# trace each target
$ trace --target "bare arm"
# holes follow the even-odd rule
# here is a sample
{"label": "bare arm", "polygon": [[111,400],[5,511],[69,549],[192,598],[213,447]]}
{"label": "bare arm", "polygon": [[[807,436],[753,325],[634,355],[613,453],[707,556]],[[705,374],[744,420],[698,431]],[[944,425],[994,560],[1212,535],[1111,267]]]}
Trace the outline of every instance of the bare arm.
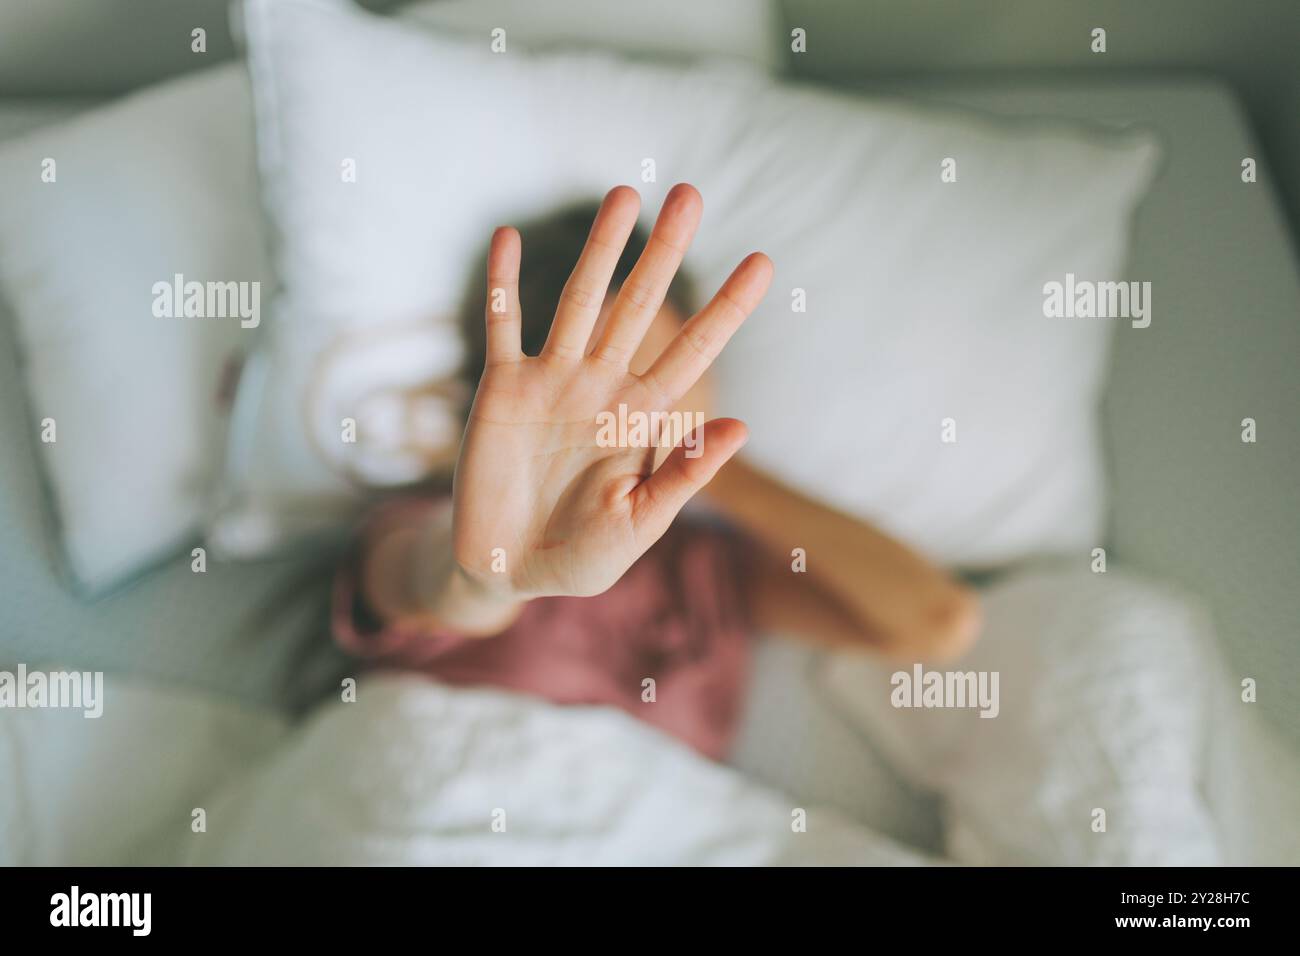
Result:
{"label": "bare arm", "polygon": [[[896,659],[945,661],[960,655],[976,638],[980,624],[979,604],[974,592],[901,543],[868,525],[795,492],[737,458],[718,473],[707,492],[711,502],[759,543],[763,549],[753,589],[756,616],[762,626],[835,646],[868,646]],[[801,547],[806,555],[806,574],[792,571],[792,550]]]}

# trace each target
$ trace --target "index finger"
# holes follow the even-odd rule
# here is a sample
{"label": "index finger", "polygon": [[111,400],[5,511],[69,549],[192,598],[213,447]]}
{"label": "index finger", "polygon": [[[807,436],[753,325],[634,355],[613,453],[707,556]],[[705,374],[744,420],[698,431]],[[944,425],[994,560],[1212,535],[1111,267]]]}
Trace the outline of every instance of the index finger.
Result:
{"label": "index finger", "polygon": [[707,305],[687,322],[642,377],[642,382],[655,393],[656,401],[666,407],[686,393],[711,365],[733,335],[765,295],[774,273],[773,263],[764,253],[757,252],[745,257]]}

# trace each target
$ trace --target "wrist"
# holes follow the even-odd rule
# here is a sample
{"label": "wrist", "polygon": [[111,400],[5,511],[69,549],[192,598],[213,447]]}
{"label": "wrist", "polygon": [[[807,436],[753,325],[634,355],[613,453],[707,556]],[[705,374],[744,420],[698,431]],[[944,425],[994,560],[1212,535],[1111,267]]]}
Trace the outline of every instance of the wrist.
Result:
{"label": "wrist", "polygon": [[363,593],[370,610],[386,623],[419,628],[450,631],[466,636],[485,636],[501,632],[514,622],[525,602],[510,592],[485,586],[459,565],[451,553],[449,511],[435,507],[422,518],[378,529],[370,537],[361,568]]}
{"label": "wrist", "polygon": [[485,608],[506,608],[523,605],[530,597],[517,591],[504,575],[495,575],[491,578],[487,578],[453,558],[450,571],[445,579],[445,589],[455,594],[463,600],[472,601]]}
{"label": "wrist", "polygon": [[410,590],[414,599],[415,613],[467,636],[484,636],[497,633],[509,626],[516,619],[526,600],[511,589],[508,582],[485,581],[455,558],[451,544],[451,510],[441,509],[419,528],[409,568]]}

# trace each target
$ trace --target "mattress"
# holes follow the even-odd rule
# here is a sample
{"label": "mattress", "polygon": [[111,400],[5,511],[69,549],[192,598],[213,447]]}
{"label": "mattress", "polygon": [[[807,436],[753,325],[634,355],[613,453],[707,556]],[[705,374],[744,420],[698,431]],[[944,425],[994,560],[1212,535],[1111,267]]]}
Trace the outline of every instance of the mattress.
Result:
{"label": "mattress", "polygon": [[[1215,376],[1235,366],[1220,357],[1246,329],[1258,341],[1239,377],[1286,376],[1299,351],[1300,288],[1292,246],[1271,188],[1245,189],[1235,173],[1242,156],[1258,155],[1240,110],[1223,87],[1200,80],[1024,88],[910,87],[889,91],[1014,115],[1036,113],[1151,126],[1166,145],[1165,169],[1138,217],[1131,275],[1153,282],[1163,315],[1177,317],[1142,340],[1119,338],[1106,414],[1106,429],[1115,459],[1111,545],[1118,558],[1194,589],[1211,601],[1230,659],[1245,672],[1270,679],[1273,720],[1294,736],[1300,728],[1294,688],[1300,687],[1300,652],[1289,638],[1300,615],[1300,589],[1294,589],[1300,510],[1290,489],[1275,491],[1272,503],[1253,504],[1234,484],[1243,480],[1240,463],[1228,456],[1200,464],[1206,480],[1188,483],[1188,461],[1165,445],[1203,450],[1204,439],[1193,432],[1211,416],[1224,417],[1227,430],[1246,413],[1238,405],[1283,417],[1274,396],[1233,403],[1251,392],[1248,380],[1218,387]],[[63,585],[9,318],[0,302],[0,560],[5,598],[0,603],[0,667],[17,662],[131,673],[177,688],[194,686],[243,700],[294,710],[330,691],[350,667],[326,640],[327,566],[287,562],[227,565],[194,576],[186,556],[93,603],[80,603]],[[847,813],[920,846],[935,846],[938,831],[933,804],[898,780],[827,703],[814,681],[819,654],[769,638],[761,643],[752,694],[734,762],[769,784]],[[0,100],[0,139],[64,118],[92,103]],[[1181,444],[1149,442],[1152,428],[1174,432]],[[1265,540],[1247,532],[1267,515],[1272,516]],[[1279,453],[1297,455],[1298,442]]]}

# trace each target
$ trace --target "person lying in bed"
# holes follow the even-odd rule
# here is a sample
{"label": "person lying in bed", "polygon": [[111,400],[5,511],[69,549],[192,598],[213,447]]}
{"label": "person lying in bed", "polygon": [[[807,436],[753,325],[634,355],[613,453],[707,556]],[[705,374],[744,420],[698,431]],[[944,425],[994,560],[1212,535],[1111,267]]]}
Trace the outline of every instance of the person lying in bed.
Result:
{"label": "person lying in bed", "polygon": [[[953,660],[975,641],[981,620],[974,592],[880,530],[804,497],[736,457],[748,436],[744,423],[717,417],[677,447],[613,447],[599,435],[601,420],[677,410],[692,420],[711,405],[707,372],[723,347],[765,295],[774,267],[761,252],[747,256],[708,303],[693,315],[679,267],[702,215],[702,198],[691,185],[672,188],[648,237],[638,231],[639,195],[630,187],[613,188],[598,208],[570,208],[523,230],[496,229],[487,255],[487,282],[466,329],[475,391],[449,496],[388,503],[368,522],[355,563],[337,578],[334,599],[334,633],[345,648],[380,666],[417,669],[446,684],[506,687],[561,703],[617,706],[716,759],[725,758],[740,716],[753,633],[774,632],[828,645],[860,647],[906,662]],[[678,518],[685,505],[699,495],[712,508]]]}

